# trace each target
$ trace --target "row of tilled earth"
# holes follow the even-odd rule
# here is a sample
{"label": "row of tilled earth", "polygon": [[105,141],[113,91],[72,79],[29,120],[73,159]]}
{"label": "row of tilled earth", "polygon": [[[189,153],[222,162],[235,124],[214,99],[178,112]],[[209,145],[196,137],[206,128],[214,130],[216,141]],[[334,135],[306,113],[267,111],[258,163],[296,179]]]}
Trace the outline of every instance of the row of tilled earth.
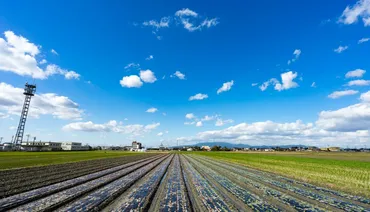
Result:
{"label": "row of tilled earth", "polygon": [[212,159],[207,157],[191,155],[168,154],[153,156],[99,171],[4,198],[0,200],[0,211],[135,211],[370,211],[370,200],[363,197],[355,196],[297,181],[284,177],[248,168],[240,165]]}
{"label": "row of tilled earth", "polygon": [[156,154],[141,154],[139,155],[133,155],[114,158],[101,159],[84,161],[78,162],[44,166],[4,170],[0,171],[0,198],[6,197],[37,188],[60,182],[92,173],[107,169],[127,163],[136,161],[140,159],[148,158]]}

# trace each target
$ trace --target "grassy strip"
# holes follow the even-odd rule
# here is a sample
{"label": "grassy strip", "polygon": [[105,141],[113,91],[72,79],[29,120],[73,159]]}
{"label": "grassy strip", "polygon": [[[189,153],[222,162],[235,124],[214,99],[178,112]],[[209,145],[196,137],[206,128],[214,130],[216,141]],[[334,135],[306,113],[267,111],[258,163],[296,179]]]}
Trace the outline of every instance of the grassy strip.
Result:
{"label": "grassy strip", "polygon": [[110,158],[126,156],[144,154],[144,153],[117,151],[73,151],[69,152],[0,152],[0,170],[2,169],[19,168],[24,167],[39,166],[72,162],[97,159]]}
{"label": "grassy strip", "polygon": [[[257,169],[276,173],[302,181],[354,194],[370,197],[370,163],[358,160],[358,154],[352,161],[347,154],[342,161],[337,154],[336,159],[328,159],[326,154],[323,158],[319,155],[308,157],[301,157],[301,155],[286,154],[282,153],[281,154],[245,153],[209,152],[195,152],[191,154],[197,154],[207,156],[213,158],[241,164]],[[370,153],[366,156],[369,157]]]}

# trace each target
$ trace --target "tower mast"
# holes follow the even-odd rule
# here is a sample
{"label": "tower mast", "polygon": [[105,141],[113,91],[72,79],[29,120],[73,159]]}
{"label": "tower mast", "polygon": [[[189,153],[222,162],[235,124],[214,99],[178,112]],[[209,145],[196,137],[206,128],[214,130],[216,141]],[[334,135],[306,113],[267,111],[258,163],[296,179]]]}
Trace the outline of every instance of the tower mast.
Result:
{"label": "tower mast", "polygon": [[36,91],[36,85],[27,83],[26,82],[24,91],[25,99],[22,110],[19,123],[15,137],[13,142],[13,146],[17,149],[21,143],[23,139],[24,131],[27,117],[30,105],[32,95],[33,97]]}

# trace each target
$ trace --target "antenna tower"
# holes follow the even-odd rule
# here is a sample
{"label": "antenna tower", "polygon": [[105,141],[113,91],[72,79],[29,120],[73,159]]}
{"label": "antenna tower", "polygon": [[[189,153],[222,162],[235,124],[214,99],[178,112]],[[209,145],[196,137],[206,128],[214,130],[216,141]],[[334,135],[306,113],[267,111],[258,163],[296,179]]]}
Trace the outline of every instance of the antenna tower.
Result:
{"label": "antenna tower", "polygon": [[27,83],[26,82],[24,91],[25,99],[22,110],[19,123],[16,134],[14,139],[13,144],[15,148],[18,148],[21,143],[23,139],[24,131],[27,117],[30,105],[32,95],[33,97],[36,91],[36,85],[34,84],[29,84]]}

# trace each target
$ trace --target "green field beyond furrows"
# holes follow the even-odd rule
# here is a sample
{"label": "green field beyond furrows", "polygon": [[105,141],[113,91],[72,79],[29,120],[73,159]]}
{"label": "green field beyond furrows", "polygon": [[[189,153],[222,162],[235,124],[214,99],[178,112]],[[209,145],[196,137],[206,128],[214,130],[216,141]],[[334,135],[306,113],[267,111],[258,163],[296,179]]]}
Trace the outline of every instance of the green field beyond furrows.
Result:
{"label": "green field beyond furrows", "polygon": [[211,152],[195,152],[190,154],[196,154],[210,157],[216,159],[224,160],[240,164],[257,169],[275,173],[325,187],[348,192],[354,194],[370,197],[370,153],[306,153],[245,153]]}
{"label": "green field beyond furrows", "polygon": [[128,152],[116,151],[77,151],[75,152],[0,152],[0,169],[18,168],[23,167],[36,166],[65,163],[96,159],[109,158],[119,157],[128,155],[143,154],[143,153]]}

